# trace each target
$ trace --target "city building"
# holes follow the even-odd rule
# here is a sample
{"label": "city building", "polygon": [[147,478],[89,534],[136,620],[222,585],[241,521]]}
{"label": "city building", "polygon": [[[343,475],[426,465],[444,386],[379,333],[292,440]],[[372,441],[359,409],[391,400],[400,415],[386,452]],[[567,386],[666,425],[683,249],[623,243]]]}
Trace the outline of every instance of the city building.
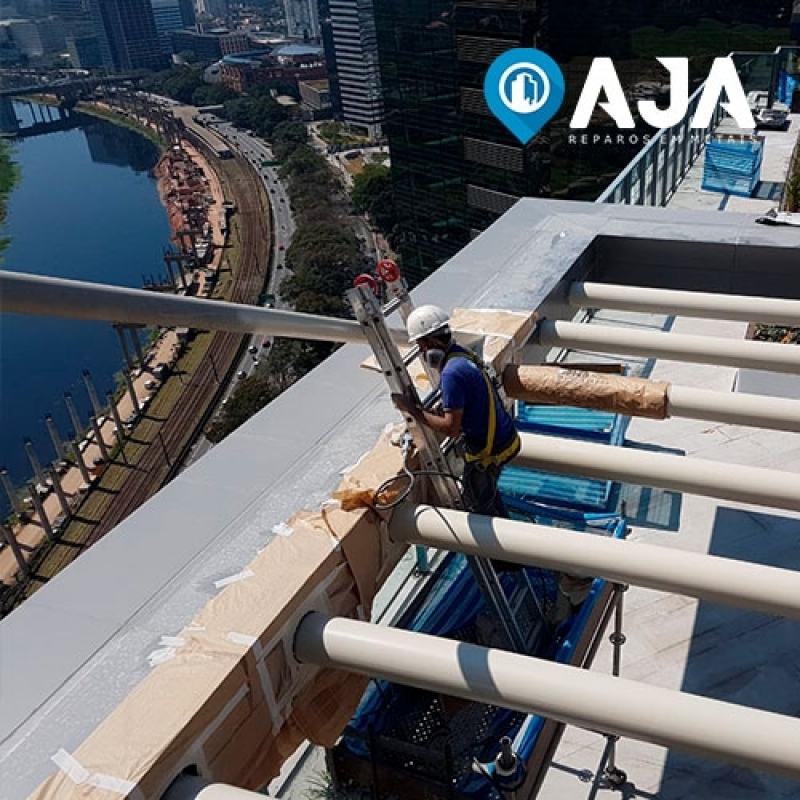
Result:
{"label": "city building", "polygon": [[90,0],[90,12],[99,38],[104,67],[114,72],[122,72],[144,69],[160,69],[167,65],[167,60],[161,50],[152,7],[149,0]]}
{"label": "city building", "polygon": [[181,30],[185,25],[179,0],[151,0],[152,9],[159,43],[162,52],[169,55],[173,52],[171,35],[173,31]]}
{"label": "city building", "polygon": [[300,38],[306,41],[320,39],[320,32],[319,15],[316,0],[284,0],[284,6],[288,36]]}
{"label": "city building", "polygon": [[289,84],[299,94],[298,84],[303,81],[318,81],[327,78],[327,68],[322,48],[308,45],[291,44],[274,49],[226,56],[222,61],[221,82],[237,91],[243,91],[252,86],[259,85],[273,86],[281,91],[285,91]]}
{"label": "city building", "polygon": [[[784,3],[773,0],[744,9],[740,5],[723,10],[711,0],[676,4],[661,0],[645,3],[629,0],[587,12],[585,1],[569,0],[545,4],[514,0],[469,2],[373,0],[386,120],[384,128],[390,146],[397,219],[396,244],[409,277],[416,282],[437,268],[525,195],[593,200],[642,146],[649,127],[642,125],[621,144],[594,146],[568,143],[568,122],[592,56],[612,56],[624,87],[646,79],[665,89],[666,75],[653,59],[652,36],[671,47],[691,49],[693,79],[703,77],[711,54],[723,56],[737,47],[769,51],[786,41],[788,18],[780,17]],[[555,57],[565,75],[567,93],[561,111],[541,133],[524,147],[490,112],[483,96],[483,79],[489,65],[499,54],[515,47],[536,47]],[[594,131],[618,131],[602,112],[592,120]],[[757,43],[744,38],[748,33],[759,38]]]}
{"label": "city building", "polygon": [[329,115],[331,108],[330,85],[328,80],[310,80],[308,81],[299,81],[298,86],[303,109],[312,119],[318,119],[323,118]]}
{"label": "city building", "polygon": [[102,53],[99,37],[94,34],[68,36],[66,43],[71,62],[74,67],[85,69],[95,69],[103,66]]}
{"label": "city building", "polygon": [[5,33],[5,38],[14,45],[17,52],[28,59],[38,59],[47,54],[63,52],[66,46],[65,36],[66,30],[65,24],[61,19],[54,17],[40,19],[13,19],[0,21]]}
{"label": "city building", "polygon": [[193,0],[178,0],[181,11],[181,15],[183,23],[183,27],[188,28],[194,25],[196,20],[195,8]]}
{"label": "city building", "polygon": [[[372,0],[321,0],[320,6],[322,38],[328,62],[334,108],[344,121],[371,137],[380,137],[384,113],[376,36],[376,24]],[[401,15],[406,11],[404,6],[397,11]]]}
{"label": "city building", "polygon": [[229,9],[228,0],[197,0],[196,7],[197,13],[215,19],[226,20],[229,14]]}
{"label": "city building", "polygon": [[50,8],[53,15],[65,20],[78,20],[83,19],[87,16],[88,10],[85,0],[51,0]]}
{"label": "city building", "polygon": [[172,41],[172,53],[191,52],[199,62],[215,62],[227,54],[243,53],[252,49],[252,43],[247,33],[237,31],[231,33],[226,27],[209,29],[205,31],[185,30],[173,31],[171,35]]}

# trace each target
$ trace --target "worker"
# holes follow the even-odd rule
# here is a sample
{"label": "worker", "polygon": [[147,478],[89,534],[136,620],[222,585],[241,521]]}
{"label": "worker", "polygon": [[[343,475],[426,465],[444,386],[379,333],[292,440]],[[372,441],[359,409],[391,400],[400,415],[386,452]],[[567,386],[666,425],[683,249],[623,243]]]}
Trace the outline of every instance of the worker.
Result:
{"label": "worker", "polygon": [[508,517],[507,511],[498,490],[498,482],[503,465],[516,456],[520,448],[520,439],[512,418],[504,408],[493,382],[479,358],[471,351],[457,344],[451,333],[448,313],[434,305],[426,305],[413,310],[407,320],[408,341],[419,346],[423,358],[433,372],[439,377],[441,390],[441,407],[430,411],[423,408],[414,392],[391,395],[395,405],[418,422],[445,436],[463,440],[465,465],[462,481],[462,496],[466,510],[485,515]]}

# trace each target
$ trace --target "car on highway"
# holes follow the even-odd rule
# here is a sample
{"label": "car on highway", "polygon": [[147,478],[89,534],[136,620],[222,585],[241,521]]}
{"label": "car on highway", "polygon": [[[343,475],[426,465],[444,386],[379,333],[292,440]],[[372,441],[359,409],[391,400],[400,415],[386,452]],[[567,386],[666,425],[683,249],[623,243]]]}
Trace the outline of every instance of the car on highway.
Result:
{"label": "car on highway", "polygon": [[279,246],[279,250],[282,251],[286,250],[285,249],[285,245],[284,244],[280,244]]}
{"label": "car on highway", "polygon": [[248,352],[253,355],[257,354],[258,350],[257,346],[256,345],[252,345],[248,347]]}
{"label": "car on highway", "polygon": [[245,379],[247,376],[247,372],[244,370],[239,370],[237,373],[237,378],[241,380],[241,379]]}

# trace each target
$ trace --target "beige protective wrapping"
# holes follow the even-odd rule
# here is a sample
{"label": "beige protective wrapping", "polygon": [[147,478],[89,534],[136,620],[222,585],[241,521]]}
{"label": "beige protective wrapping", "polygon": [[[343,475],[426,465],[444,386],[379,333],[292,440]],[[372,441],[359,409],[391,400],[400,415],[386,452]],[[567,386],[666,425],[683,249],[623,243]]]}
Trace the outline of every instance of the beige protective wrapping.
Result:
{"label": "beige protective wrapping", "polygon": [[507,396],[528,402],[576,406],[656,419],[668,418],[668,393],[670,384],[666,382],[554,367],[546,367],[507,365],[502,374],[502,381]]}
{"label": "beige protective wrapping", "polygon": [[[459,344],[472,349],[494,368],[495,372],[499,375],[505,366],[518,360],[519,351],[531,334],[536,320],[536,315],[502,310],[462,309],[457,307],[452,313],[450,323],[454,336]],[[426,393],[431,390],[430,383],[420,361],[417,359],[408,366],[409,375],[420,393]],[[380,371],[377,362],[372,355],[361,364],[362,368]],[[404,355],[411,348],[401,349]]]}
{"label": "beige protective wrapping", "polygon": [[[150,673],[72,754],[61,754],[69,761],[29,796],[38,800],[118,800],[122,797],[158,800],[181,770],[194,765],[208,779],[251,789],[260,789],[278,774],[282,763],[304,739],[330,747],[353,714],[367,682],[361,677],[296,663],[292,651],[292,636],[302,616],[313,609],[348,617],[369,619],[375,595],[406,549],[388,541],[385,525],[371,508],[362,505],[382,482],[402,471],[402,453],[392,442],[402,427],[387,430],[376,445],[344,479],[336,493],[351,511],[334,501],[320,513],[299,512],[288,523],[289,535],[278,535],[180,631]],[[529,334],[532,324],[529,317],[491,312],[498,327],[487,346],[499,361],[515,351]]]}

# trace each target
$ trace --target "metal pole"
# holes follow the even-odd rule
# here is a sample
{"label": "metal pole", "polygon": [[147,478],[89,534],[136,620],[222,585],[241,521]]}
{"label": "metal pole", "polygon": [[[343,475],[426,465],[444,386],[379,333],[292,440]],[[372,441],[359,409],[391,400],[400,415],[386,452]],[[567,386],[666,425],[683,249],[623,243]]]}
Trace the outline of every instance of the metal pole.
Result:
{"label": "metal pole", "polygon": [[346,619],[334,619],[313,611],[304,617],[295,633],[294,650],[299,661],[357,673],[554,719],[562,722],[627,737],[785,775],[795,779],[800,778],[800,761],[797,756],[800,727],[799,719],[626,680],[521,655],[438,637]]}
{"label": "metal pole", "polygon": [[630,329],[559,321],[542,320],[535,334],[540,345],[588,350],[596,352],[662,358],[689,362],[756,369],[793,374],[800,374],[800,348],[788,347],[778,343],[731,339],[707,336],[657,332],[637,330],[634,338]]}
{"label": "metal pole", "polygon": [[92,481],[92,477],[87,468],[81,451],[78,442],[74,440],[71,441],[71,446],[76,463],[81,473],[84,482],[88,485],[90,485]]}
{"label": "metal pole", "polygon": [[48,472],[52,484],[62,510],[65,516],[68,517],[71,515],[71,509],[60,481],[60,477],[55,469],[51,467]]}
{"label": "metal pole", "polygon": [[604,445],[526,433],[521,435],[522,443],[521,453],[514,460],[514,465],[545,471],[599,478],[696,494],[758,505],[800,511],[800,482],[797,475],[777,470],[739,465],[688,457]]}
{"label": "metal pole", "polygon": [[272,796],[218,783],[213,783],[201,776],[181,775],[175,779],[161,799],[162,800],[267,800]]}
{"label": "metal pole", "polygon": [[129,370],[134,369],[134,362],[130,353],[125,337],[125,326],[115,323],[113,327],[117,334],[123,354],[126,364]]}
{"label": "metal pole", "polygon": [[10,548],[20,570],[27,578],[30,574],[30,569],[20,547],[12,530],[0,521],[0,537]]}
{"label": "metal pole", "polygon": [[85,425],[81,422],[71,393],[65,391],[64,396],[65,404],[67,408],[76,436],[80,436],[85,429]]}
{"label": "metal pole", "polygon": [[31,439],[26,438],[24,441],[25,450],[32,468],[38,481],[41,485],[46,486],[46,479],[39,459],[33,443]]}
{"label": "metal pole", "polygon": [[106,399],[108,403],[111,415],[114,421],[118,439],[122,443],[125,437],[125,432],[114,397],[113,392],[109,391],[106,394]]}
{"label": "metal pole", "polygon": [[568,293],[568,301],[573,307],[588,308],[606,308],[626,311],[664,314],[793,326],[800,326],[800,300],[660,289],[588,282],[571,284]]}
{"label": "metal pole", "polygon": [[63,443],[55,425],[53,418],[51,414],[47,414],[45,417],[45,423],[52,441],[56,456],[59,459],[63,459],[65,452]]}
{"label": "metal pole", "polygon": [[95,435],[96,443],[97,443],[103,457],[106,461],[110,460],[109,452],[103,438],[99,423],[98,422],[97,417],[93,416],[90,419],[90,423]]}
{"label": "metal pole", "polygon": [[128,326],[131,340],[140,366],[144,364],[144,356],[139,335],[139,326]]}
{"label": "metal pole", "polygon": [[631,584],[791,618],[800,618],[800,575],[797,571],[764,566],[736,560],[559,529],[531,523],[477,515],[450,509],[402,503],[395,509],[389,527],[390,537],[394,540],[543,567],[575,575],[601,577],[616,583]]}
{"label": "metal pole", "polygon": [[141,412],[141,406],[138,399],[132,379],[129,372],[123,370],[123,378],[133,406],[137,414]]}
{"label": "metal pole", "polygon": [[54,532],[38,493],[34,484],[28,482],[27,487],[40,523],[48,539],[52,541],[55,539]]}
{"label": "metal pole", "polygon": [[[32,314],[135,324],[156,324],[164,327],[181,326],[211,330],[224,330],[245,334],[259,333],[268,335],[338,342],[363,342],[361,326],[354,321],[225,302],[178,296],[36,275],[29,275],[1,270],[0,275],[0,289],[4,312]],[[407,345],[407,333],[398,329],[390,331],[394,340]]]}
{"label": "metal pole", "polygon": [[83,380],[86,387],[92,408],[95,416],[102,416],[102,409],[89,370],[84,370],[82,373]]}
{"label": "metal pole", "polygon": [[20,513],[22,510],[22,506],[15,490],[11,482],[7,468],[3,467],[0,470],[0,480],[8,497],[12,510],[16,513]]}
{"label": "metal pole", "polygon": [[671,385],[668,391],[668,412],[671,417],[680,417],[796,432],[800,432],[800,401],[795,399],[764,396],[742,393],[726,393],[681,386]]}

